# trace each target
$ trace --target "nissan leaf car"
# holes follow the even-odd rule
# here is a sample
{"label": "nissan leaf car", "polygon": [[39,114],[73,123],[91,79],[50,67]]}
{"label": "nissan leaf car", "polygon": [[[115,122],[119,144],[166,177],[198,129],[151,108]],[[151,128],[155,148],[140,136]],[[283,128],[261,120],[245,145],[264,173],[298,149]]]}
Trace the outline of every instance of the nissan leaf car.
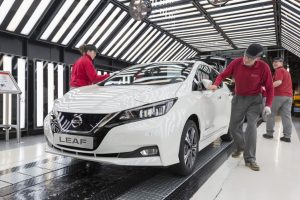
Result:
{"label": "nissan leaf car", "polygon": [[53,109],[46,117],[44,123],[44,132],[47,143],[46,151],[55,154],[93,161],[110,163],[120,165],[145,166],[171,166],[178,174],[185,175],[190,174],[193,170],[198,151],[204,148],[222,135],[227,133],[231,107],[231,93],[226,84],[222,84],[215,92],[206,89],[217,77],[217,72],[212,67],[201,61],[183,61],[181,62],[160,62],[131,66],[119,72],[108,79],[100,83],[71,90],[60,99],[55,100]]}

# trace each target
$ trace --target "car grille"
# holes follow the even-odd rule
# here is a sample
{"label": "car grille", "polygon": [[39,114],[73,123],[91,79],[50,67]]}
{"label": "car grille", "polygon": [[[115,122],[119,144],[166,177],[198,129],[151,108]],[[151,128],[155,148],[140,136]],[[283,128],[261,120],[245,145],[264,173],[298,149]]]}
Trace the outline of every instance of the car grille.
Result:
{"label": "car grille", "polygon": [[57,122],[58,122],[63,132],[78,133],[87,133],[92,131],[97,125],[106,115],[107,114],[90,114],[74,113],[62,112],[58,112],[57,118]]}

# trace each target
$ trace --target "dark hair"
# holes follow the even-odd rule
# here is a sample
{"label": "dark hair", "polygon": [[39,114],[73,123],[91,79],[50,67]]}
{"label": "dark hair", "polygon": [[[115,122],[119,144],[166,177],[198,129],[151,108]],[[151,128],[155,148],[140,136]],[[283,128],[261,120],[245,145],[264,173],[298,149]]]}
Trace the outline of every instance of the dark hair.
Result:
{"label": "dark hair", "polygon": [[80,50],[81,54],[84,54],[88,51],[96,51],[94,52],[98,53],[97,49],[94,45],[88,44],[84,44],[79,47],[79,52]]}
{"label": "dark hair", "polygon": [[285,60],[281,57],[275,57],[274,59],[273,57],[273,62],[277,61],[282,62]]}

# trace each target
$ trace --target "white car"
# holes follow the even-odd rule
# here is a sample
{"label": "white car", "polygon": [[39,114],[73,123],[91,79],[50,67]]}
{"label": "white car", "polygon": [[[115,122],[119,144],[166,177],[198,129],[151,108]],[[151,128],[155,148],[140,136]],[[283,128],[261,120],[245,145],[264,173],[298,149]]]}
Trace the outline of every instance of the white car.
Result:
{"label": "white car", "polygon": [[174,165],[173,169],[179,174],[186,175],[192,172],[198,151],[202,149],[227,132],[229,123],[231,106],[231,93],[225,83],[214,92],[206,89],[216,77],[216,72],[206,63],[199,61],[183,61],[181,62],[163,62],[138,65],[126,68],[103,82],[90,86],[83,87],[69,91],[64,97],[55,101],[53,111],[45,118],[44,131],[48,145],[46,151],[52,153],[86,160],[111,163],[121,165],[148,166],[167,166]]}

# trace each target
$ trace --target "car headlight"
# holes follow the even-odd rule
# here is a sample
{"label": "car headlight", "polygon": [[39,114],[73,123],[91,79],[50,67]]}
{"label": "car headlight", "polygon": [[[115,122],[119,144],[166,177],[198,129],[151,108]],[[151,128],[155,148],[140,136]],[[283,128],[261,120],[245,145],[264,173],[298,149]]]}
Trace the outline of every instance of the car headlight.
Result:
{"label": "car headlight", "polygon": [[115,118],[110,121],[107,126],[114,126],[122,124],[150,118],[157,117],[161,116],[167,113],[173,106],[177,100],[177,98],[173,98],[175,99],[171,99],[146,105],[144,106],[128,110],[123,111],[116,115]]}

